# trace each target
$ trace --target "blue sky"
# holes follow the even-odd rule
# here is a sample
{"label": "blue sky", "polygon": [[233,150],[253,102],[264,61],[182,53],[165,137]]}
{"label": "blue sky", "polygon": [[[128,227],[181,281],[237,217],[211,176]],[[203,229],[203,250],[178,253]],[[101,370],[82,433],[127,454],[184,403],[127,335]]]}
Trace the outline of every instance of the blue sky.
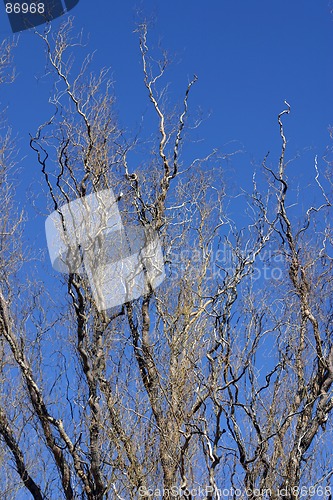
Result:
{"label": "blue sky", "polygon": [[[333,79],[332,58],[333,36],[333,15],[330,11],[329,1],[301,0],[257,1],[224,0],[200,2],[187,0],[163,2],[159,0],[139,1],[82,0],[72,11],[77,31],[83,29],[88,41],[85,51],[95,51],[93,67],[96,71],[105,66],[110,67],[116,98],[116,110],[120,125],[127,133],[129,138],[134,136],[144,121],[143,135],[154,130],[143,80],[136,26],[145,17],[150,21],[149,44],[156,49],[159,43],[170,54],[171,64],[165,74],[164,84],[169,83],[169,101],[171,107],[180,103],[187,84],[194,74],[199,77],[189,100],[193,119],[201,112],[205,120],[192,136],[195,141],[184,147],[185,159],[207,154],[215,147],[222,152],[242,148],[244,153],[233,157],[231,169],[233,185],[237,188],[245,187],[252,174],[253,164],[259,166],[267,150],[271,151],[270,161],[274,162],[278,157],[280,142],[276,116],[283,108],[285,99],[291,104],[292,114],[285,119],[289,157],[299,153],[301,157],[292,164],[291,175],[305,179],[313,173],[313,159],[316,154],[321,158],[329,142],[328,126],[333,123]],[[36,159],[29,149],[29,133],[34,133],[39,124],[50,116],[52,109],[47,101],[52,89],[50,80],[44,77],[45,57],[41,43],[32,31],[21,32],[14,55],[17,77],[14,83],[1,89],[0,105],[7,108],[7,118],[17,142],[19,175],[18,203],[25,206],[33,185],[34,196],[40,194],[40,212],[32,209],[30,200],[28,207],[31,243],[45,248],[44,223],[47,214],[43,191],[37,186],[43,180]],[[1,22],[2,38],[8,29],[3,18]],[[59,25],[60,19],[53,22],[55,28]]]}
{"label": "blue sky", "polygon": [[[71,12],[76,30],[83,30],[88,42],[81,55],[95,51],[93,69],[97,72],[103,67],[109,67],[114,84],[116,113],[121,127],[131,139],[143,125],[142,140],[157,130],[144,85],[136,25],[146,17],[150,23],[148,42],[155,52],[159,44],[168,51],[172,62],[165,74],[164,83],[169,84],[169,101],[171,109],[181,103],[187,85],[195,73],[199,78],[191,93],[189,103],[192,122],[200,112],[205,118],[200,128],[191,133],[192,140],[184,148],[184,161],[209,154],[216,147],[223,153],[242,148],[243,152],[233,157],[226,173],[234,193],[250,186],[253,168],[259,169],[267,150],[272,151],[268,161],[276,168],[280,144],[277,115],[284,107],[285,99],[291,104],[291,114],[283,119],[288,142],[287,159],[299,154],[299,158],[288,167],[287,175],[301,185],[300,194],[305,205],[312,202],[313,190],[309,185],[314,176],[314,156],[318,155],[320,168],[324,169],[322,158],[330,141],[328,127],[333,124],[333,70],[332,59],[333,37],[333,18],[328,0],[218,0],[199,1],[195,0],[91,0],[82,0]],[[14,58],[17,76],[13,84],[1,88],[0,109],[6,108],[7,123],[11,126],[17,153],[17,206],[25,208],[28,217],[25,235],[25,251],[37,255],[41,250],[46,256],[45,265],[37,267],[36,280],[55,274],[48,259],[44,226],[48,211],[44,180],[35,156],[29,147],[29,133],[34,134],[38,126],[51,116],[53,109],[48,103],[53,81],[45,77],[45,56],[43,46],[32,30],[20,34]],[[9,30],[4,16],[0,22],[0,31],[3,38]],[[44,280],[49,290],[54,295],[57,285],[55,280]],[[55,20],[55,30],[62,20]]]}

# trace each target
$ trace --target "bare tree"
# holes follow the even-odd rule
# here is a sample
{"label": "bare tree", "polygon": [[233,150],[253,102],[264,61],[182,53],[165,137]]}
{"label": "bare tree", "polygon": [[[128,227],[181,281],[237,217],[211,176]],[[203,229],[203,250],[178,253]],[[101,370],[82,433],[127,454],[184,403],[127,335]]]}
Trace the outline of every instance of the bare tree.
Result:
{"label": "bare tree", "polygon": [[[331,497],[332,462],[330,449],[333,369],[332,325],[332,234],[329,219],[331,209],[328,161],[314,158],[313,182],[321,201],[301,214],[288,205],[294,203],[293,184],[288,179],[287,142],[283,124],[291,110],[288,102],[278,118],[281,153],[276,168],[267,155],[258,174],[253,176],[253,193],[243,193],[239,202],[247,215],[247,224],[241,228],[228,211],[229,196],[222,173],[228,157],[215,151],[188,163],[182,157],[182,145],[190,118],[187,106],[196,76],[187,84],[179,111],[168,113],[162,81],[168,58],[156,63],[150,55],[146,25],[139,27],[144,86],[156,117],[156,139],[141,167],[133,166],[130,153],[136,141],[127,144],[114,116],[112,88],[105,68],[96,76],[89,74],[90,55],[77,71],[71,52],[81,41],[72,37],[72,21],[68,20],[53,38],[50,29],[39,35],[46,48],[49,70],[55,75],[54,114],[31,139],[47,189],[49,209],[63,215],[62,206],[109,188],[115,192],[124,223],[157,233],[162,243],[167,277],[157,289],[150,286],[144,296],[108,310],[100,311],[87,274],[81,269],[48,278],[55,291],[53,297],[35,288],[31,305],[17,309],[14,288],[1,252],[0,320],[3,392],[1,396],[0,433],[4,449],[1,458],[4,465],[3,480],[8,485],[4,498],[11,498],[23,487],[35,498],[140,499],[156,498],[257,498],[261,499]],[[13,231],[6,230],[10,205],[2,213],[2,237],[12,245],[17,239]],[[8,143],[2,141],[4,154],[8,154]],[[6,179],[6,159],[1,179]],[[10,476],[8,465],[17,471]]]}

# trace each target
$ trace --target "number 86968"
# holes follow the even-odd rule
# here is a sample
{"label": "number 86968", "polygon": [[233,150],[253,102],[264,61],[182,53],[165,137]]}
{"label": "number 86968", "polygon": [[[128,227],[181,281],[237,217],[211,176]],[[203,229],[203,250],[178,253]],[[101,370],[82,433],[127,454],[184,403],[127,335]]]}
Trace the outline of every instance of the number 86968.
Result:
{"label": "number 86968", "polygon": [[9,14],[21,14],[19,13],[26,14],[36,14],[34,13],[43,14],[45,11],[45,7],[43,2],[35,3],[31,3],[29,4],[25,2],[26,3],[12,3],[8,2],[7,4],[6,2],[6,13]]}

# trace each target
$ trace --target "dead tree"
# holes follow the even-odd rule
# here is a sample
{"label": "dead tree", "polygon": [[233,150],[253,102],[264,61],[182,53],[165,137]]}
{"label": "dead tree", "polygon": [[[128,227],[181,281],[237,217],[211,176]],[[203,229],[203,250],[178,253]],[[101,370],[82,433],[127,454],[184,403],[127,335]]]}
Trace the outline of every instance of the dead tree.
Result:
{"label": "dead tree", "polygon": [[[99,499],[197,498],[216,499],[228,498],[295,499],[330,495],[332,460],[326,444],[331,432],[333,364],[332,329],[332,236],[329,220],[331,205],[328,182],[323,178],[321,159],[314,158],[314,185],[322,202],[301,214],[289,209],[293,182],[287,179],[288,163],[284,122],[290,112],[290,104],[277,116],[282,150],[276,168],[267,155],[257,176],[253,175],[253,191],[240,199],[249,221],[241,228],[228,211],[230,196],[222,177],[226,156],[215,151],[188,162],[183,156],[182,147],[189,120],[189,99],[197,79],[196,75],[185,87],[183,100],[177,112],[168,113],[161,83],[168,60],[152,58],[145,25],[139,29],[144,84],[156,119],[156,139],[141,165],[132,165],[131,154],[136,140],[126,142],[115,117],[112,86],[104,69],[96,76],[89,74],[90,54],[77,70],[70,53],[81,41],[73,38],[71,19],[53,36],[50,30],[39,36],[46,47],[49,69],[54,75],[53,114],[30,140],[45,182],[49,211],[60,211],[63,205],[110,188],[115,192],[124,223],[155,231],[163,245],[166,279],[157,289],[150,287],[145,295],[109,310],[99,310],[87,275],[82,268],[63,275],[53,273],[40,292],[31,288],[31,305],[17,309],[14,283],[1,250],[0,325],[3,387],[1,395],[0,434],[4,450],[1,456],[7,499],[24,487],[34,498]],[[5,231],[10,205],[2,213],[3,239],[17,241],[14,231]],[[9,145],[2,141],[4,155]],[[1,174],[5,182],[6,162]],[[53,297],[45,293],[52,286]],[[17,471],[10,476],[9,467]]]}

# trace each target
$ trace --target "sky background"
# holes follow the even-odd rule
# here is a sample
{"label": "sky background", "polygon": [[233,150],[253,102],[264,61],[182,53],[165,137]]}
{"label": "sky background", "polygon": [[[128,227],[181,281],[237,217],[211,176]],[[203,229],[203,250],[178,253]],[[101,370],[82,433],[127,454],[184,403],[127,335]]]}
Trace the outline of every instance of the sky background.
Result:
{"label": "sky background", "polygon": [[[221,0],[201,2],[194,0],[144,1],[80,0],[79,4],[69,13],[75,17],[74,26],[77,31],[83,30],[88,44],[81,55],[95,51],[93,68],[97,73],[101,67],[110,67],[116,99],[116,111],[120,126],[131,139],[143,125],[143,133],[152,131],[150,107],[143,81],[138,39],[135,28],[146,17],[150,24],[148,44],[156,49],[159,45],[169,53],[171,63],[165,74],[164,83],[169,85],[169,106],[180,105],[187,85],[195,73],[199,78],[191,93],[189,104],[193,119],[200,114],[205,118],[200,128],[193,133],[194,142],[188,144],[184,150],[185,160],[207,155],[213,148],[218,148],[222,153],[242,149],[242,153],[232,158],[229,175],[235,189],[248,188],[254,167],[258,168],[267,151],[271,152],[269,160],[274,167],[279,154],[280,143],[277,115],[284,107],[285,99],[291,104],[291,114],[284,120],[288,142],[288,157],[299,155],[288,175],[302,181],[304,200],[311,196],[305,185],[313,178],[314,155],[322,158],[330,141],[328,128],[333,122],[333,78],[332,59],[333,37],[333,16],[329,0],[285,0],[273,1]],[[46,250],[44,223],[48,214],[45,190],[39,187],[43,180],[35,155],[29,150],[29,133],[34,134],[39,124],[50,118],[53,108],[47,102],[52,90],[52,81],[45,77],[45,58],[44,49],[38,37],[30,30],[21,33],[14,54],[17,77],[13,84],[1,88],[0,107],[6,108],[6,116],[16,141],[18,176],[17,205],[27,208],[27,244]],[[6,16],[2,14],[0,28],[3,39],[10,32]],[[55,30],[62,20],[55,20]]]}
{"label": "sky background", "polygon": [[[148,44],[157,55],[159,45],[169,53],[171,63],[165,74],[164,83],[168,85],[170,108],[180,106],[188,83],[195,73],[199,78],[189,98],[190,120],[202,115],[204,119],[202,126],[191,133],[191,139],[184,148],[184,163],[207,155],[216,147],[222,154],[242,150],[230,160],[226,174],[230,188],[234,194],[244,189],[251,189],[252,170],[259,169],[264,156],[270,151],[268,164],[276,169],[281,147],[277,116],[285,108],[284,99],[291,104],[291,114],[284,117],[285,131],[288,141],[287,158],[299,157],[288,166],[287,176],[294,181],[294,190],[299,187],[302,204],[311,205],[314,194],[314,157],[318,154],[320,170],[325,170],[324,156],[330,143],[328,127],[333,124],[333,57],[333,6],[328,0],[209,0],[203,2],[196,0],[81,0],[71,12],[76,32],[83,31],[87,44],[80,56],[95,52],[92,68],[97,74],[102,67],[109,67],[116,98],[115,108],[119,123],[129,140],[141,130],[143,140],[158,131],[156,118],[152,112],[143,81],[137,26],[146,17],[149,22]],[[50,292],[57,296],[57,283],[48,278],[55,274],[48,259],[44,225],[49,212],[44,179],[34,152],[29,149],[29,134],[34,135],[39,125],[52,116],[53,108],[47,101],[52,93],[52,79],[45,77],[46,56],[40,39],[31,30],[20,33],[14,55],[17,78],[11,85],[1,86],[0,109],[6,109],[6,118],[15,139],[17,170],[13,183],[18,184],[15,198],[18,209],[24,208],[27,216],[24,244],[26,254],[46,256],[43,266],[37,261],[35,278],[44,281]],[[10,31],[3,7],[0,22],[0,33],[3,40]],[[141,157],[132,156],[132,170],[139,168]],[[59,19],[52,22],[55,31],[63,19]]]}

